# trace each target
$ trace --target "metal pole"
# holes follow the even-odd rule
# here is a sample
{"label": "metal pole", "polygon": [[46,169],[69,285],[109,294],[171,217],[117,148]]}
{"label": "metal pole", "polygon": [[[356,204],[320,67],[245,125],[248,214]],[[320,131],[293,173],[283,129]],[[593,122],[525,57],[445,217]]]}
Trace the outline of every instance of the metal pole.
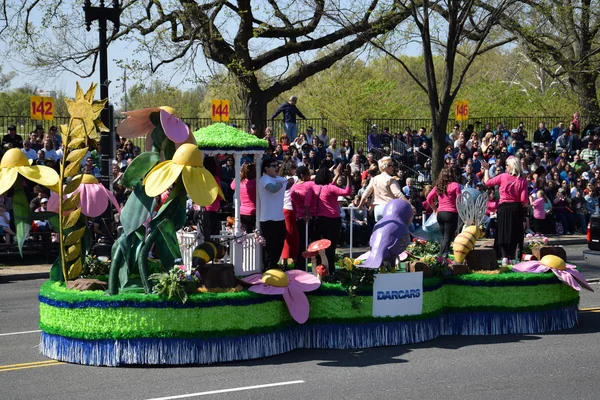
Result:
{"label": "metal pole", "polygon": [[[101,99],[108,99],[109,97],[108,65],[107,54],[106,19],[101,18],[99,21],[99,45],[100,49],[99,53],[100,63],[100,95]],[[100,137],[101,155],[101,165],[102,183],[108,190],[110,186],[109,169],[110,171],[110,160],[112,152],[111,146],[110,135],[114,133],[110,132],[102,132]],[[110,119],[108,103],[107,103],[101,114],[101,118],[104,125],[108,127],[111,126],[109,119]]]}

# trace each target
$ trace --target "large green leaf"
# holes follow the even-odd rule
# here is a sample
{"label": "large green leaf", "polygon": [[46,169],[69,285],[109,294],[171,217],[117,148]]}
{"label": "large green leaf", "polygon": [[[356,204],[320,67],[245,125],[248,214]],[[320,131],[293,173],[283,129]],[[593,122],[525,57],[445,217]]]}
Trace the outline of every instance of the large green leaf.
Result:
{"label": "large green leaf", "polygon": [[144,189],[140,183],[138,183],[122,209],[120,218],[125,234],[129,235],[135,231],[141,226],[150,218],[152,210],[154,206],[154,199],[146,195]]}
{"label": "large green leaf", "polygon": [[168,219],[173,222],[174,230],[177,231],[183,228],[187,219],[186,210],[186,195],[184,190],[181,189],[182,185],[181,181],[178,181],[171,192],[169,197],[156,214],[150,224],[150,229],[156,229],[159,223],[163,220]]}
{"label": "large green leaf", "polygon": [[171,252],[169,246],[164,239],[162,235],[157,235],[154,244],[154,254],[158,253],[159,258],[161,263],[166,271],[170,269],[174,266],[174,260],[177,258],[181,258],[180,253],[178,256],[174,256]]}
{"label": "large green leaf", "polygon": [[145,152],[136,157],[126,169],[121,180],[122,185],[129,188],[137,185],[145,176],[160,160],[160,155],[155,152]]}
{"label": "large green leaf", "polygon": [[13,206],[16,231],[16,237],[19,250],[21,257],[23,257],[22,249],[25,241],[29,236],[32,221],[31,210],[29,206],[29,203],[22,187],[20,180],[17,180],[15,192],[13,199]]}
{"label": "large green leaf", "polygon": [[161,148],[165,157],[166,160],[172,159],[175,152],[175,143],[172,141],[165,135]]}
{"label": "large green leaf", "polygon": [[181,252],[174,227],[173,222],[168,219],[162,221],[158,224],[158,228],[160,232],[165,245],[173,257],[174,258],[181,258]]}
{"label": "large green leaf", "polygon": [[157,124],[155,124],[155,128],[152,133],[151,136],[153,141],[153,145],[156,150],[157,148],[159,152],[163,149],[161,147],[162,145],[164,140],[167,138],[161,125],[160,122]]}
{"label": "large green leaf", "polygon": [[119,287],[123,287],[127,282],[129,273],[122,276],[121,272],[123,268],[127,269],[127,263],[124,259],[121,246],[123,241],[126,240],[126,235],[121,235],[114,243],[111,249],[111,261],[109,279],[109,294],[117,294],[119,291]]}
{"label": "large green leaf", "polygon": [[64,281],[63,273],[62,268],[62,260],[60,254],[52,266],[50,270],[50,280],[55,281]]}

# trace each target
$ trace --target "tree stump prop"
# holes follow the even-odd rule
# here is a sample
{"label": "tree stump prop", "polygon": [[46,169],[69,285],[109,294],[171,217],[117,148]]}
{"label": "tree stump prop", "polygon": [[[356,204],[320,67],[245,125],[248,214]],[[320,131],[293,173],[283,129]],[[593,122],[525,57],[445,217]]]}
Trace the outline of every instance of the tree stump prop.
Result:
{"label": "tree stump prop", "polygon": [[96,279],[89,279],[82,278],[67,282],[67,288],[70,289],[82,291],[91,290],[91,291],[98,290],[103,290],[103,291],[107,289],[107,283]]}
{"label": "tree stump prop", "polygon": [[218,288],[233,288],[237,285],[235,277],[233,264],[217,263],[215,264],[208,264],[198,267],[198,271],[200,275],[200,285],[204,286],[209,289]]}
{"label": "tree stump prop", "polygon": [[550,255],[554,255],[559,257],[567,263],[567,257],[566,252],[562,246],[540,246],[532,249],[532,255],[536,257],[537,260],[541,260],[543,256]]}
{"label": "tree stump prop", "polygon": [[465,261],[468,266],[470,270],[494,270],[498,269],[498,266],[495,249],[491,248],[475,248],[468,253]]}
{"label": "tree stump prop", "polygon": [[452,275],[457,275],[464,274],[469,272],[469,269],[467,265],[465,264],[455,263],[450,266],[450,267],[452,271]]}
{"label": "tree stump prop", "polygon": [[411,261],[407,263],[407,272],[423,272],[423,276],[426,277],[432,277],[434,276],[433,272],[429,266],[425,263],[420,261]]}

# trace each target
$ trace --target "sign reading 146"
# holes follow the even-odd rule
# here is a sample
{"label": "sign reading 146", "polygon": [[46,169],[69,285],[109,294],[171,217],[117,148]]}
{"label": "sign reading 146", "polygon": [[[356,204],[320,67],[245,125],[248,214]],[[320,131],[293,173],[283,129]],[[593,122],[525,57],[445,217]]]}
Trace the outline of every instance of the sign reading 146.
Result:
{"label": "sign reading 146", "polygon": [[52,97],[30,96],[30,118],[33,120],[53,120],[54,103],[54,99]]}
{"label": "sign reading 146", "polygon": [[465,121],[469,119],[469,102],[465,100],[460,101],[458,99],[456,102],[456,110],[455,114],[457,122],[458,121]]}
{"label": "sign reading 146", "polygon": [[230,104],[229,100],[212,100],[211,109],[211,118],[213,122],[229,122],[229,116]]}

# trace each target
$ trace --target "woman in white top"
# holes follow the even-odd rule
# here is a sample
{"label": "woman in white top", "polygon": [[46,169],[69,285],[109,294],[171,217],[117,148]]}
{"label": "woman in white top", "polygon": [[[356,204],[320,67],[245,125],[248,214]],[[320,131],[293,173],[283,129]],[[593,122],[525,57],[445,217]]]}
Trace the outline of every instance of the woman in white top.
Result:
{"label": "woman in white top", "polygon": [[372,178],[367,188],[364,192],[362,196],[359,208],[366,204],[370,196],[373,194],[374,198],[373,204],[375,205],[374,214],[375,212],[375,220],[378,221],[383,217],[383,210],[386,203],[394,199],[399,198],[408,201],[401,189],[397,180],[393,178],[393,162],[391,157],[383,157],[378,162],[380,174]]}
{"label": "woman in white top", "polygon": [[262,166],[262,175],[257,185],[260,202],[260,214],[258,215],[260,222],[262,235],[265,239],[264,256],[264,270],[278,268],[277,263],[280,257],[284,244],[286,233],[283,209],[283,201],[286,187],[288,183],[287,179],[278,176],[279,165],[277,159],[264,159]]}

